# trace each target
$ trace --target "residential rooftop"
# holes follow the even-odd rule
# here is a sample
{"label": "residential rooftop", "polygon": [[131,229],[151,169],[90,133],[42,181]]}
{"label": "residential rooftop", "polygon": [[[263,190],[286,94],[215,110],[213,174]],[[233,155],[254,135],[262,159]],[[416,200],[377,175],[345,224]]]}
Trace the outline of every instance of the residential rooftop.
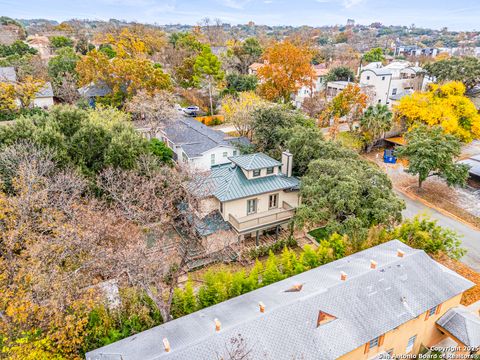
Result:
{"label": "residential rooftop", "polygon": [[[156,359],[197,360],[211,360],[224,353],[233,339],[241,335],[253,358],[285,359],[300,358],[305,360],[336,359],[470,288],[474,284],[430,258],[424,251],[413,249],[396,239],[237,297],[153,328],[86,354],[86,360],[152,360]],[[319,312],[328,314],[331,321],[317,326]],[[167,339],[170,351],[165,351],[163,339]],[[372,269],[371,265],[372,259],[377,265]],[[264,312],[260,312],[260,301],[264,308]],[[300,291],[287,291],[294,288]]]}
{"label": "residential rooftop", "polygon": [[459,340],[466,346],[476,347],[480,347],[480,318],[464,306],[458,306],[447,311],[437,322],[438,325]]}
{"label": "residential rooftop", "polygon": [[182,117],[173,121],[165,127],[164,131],[168,139],[176,145],[181,146],[183,150],[187,155],[190,158],[200,157],[205,152],[219,146],[235,147],[239,144],[247,144],[249,143],[247,139],[242,137],[238,138],[230,136],[221,131],[213,129],[192,118]]}
{"label": "residential rooftop", "polygon": [[0,67],[0,82],[16,82],[17,78],[16,74],[15,69],[14,67]]}
{"label": "residential rooftop", "polygon": [[[211,172],[206,181],[201,185],[202,189],[198,190],[201,196],[215,196],[219,201],[223,202],[281,190],[291,191],[298,190],[300,185],[300,180],[295,177],[289,177],[281,173],[273,175],[256,178],[247,179],[244,173],[240,167],[234,163],[230,163],[212,167]],[[274,159],[267,163],[273,164]]]}
{"label": "residential rooftop", "polygon": [[230,157],[229,160],[236,164],[245,170],[249,171],[254,170],[271,167],[282,166],[281,162],[274,159],[265,154],[261,153],[256,153],[252,154],[248,154]]}

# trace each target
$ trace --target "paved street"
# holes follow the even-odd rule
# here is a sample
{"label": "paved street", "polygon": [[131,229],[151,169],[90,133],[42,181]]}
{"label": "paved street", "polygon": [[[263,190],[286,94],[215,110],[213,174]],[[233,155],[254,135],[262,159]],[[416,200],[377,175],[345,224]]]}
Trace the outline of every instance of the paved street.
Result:
{"label": "paved street", "polygon": [[427,206],[420,202],[407,197],[401,193],[397,192],[400,197],[405,200],[407,208],[403,213],[404,217],[411,218],[418,214],[425,214],[438,221],[438,224],[442,226],[453,230],[462,236],[463,247],[467,249],[467,254],[460,260],[476,271],[480,272],[480,231],[476,230],[469,226],[461,222],[447,216]]}

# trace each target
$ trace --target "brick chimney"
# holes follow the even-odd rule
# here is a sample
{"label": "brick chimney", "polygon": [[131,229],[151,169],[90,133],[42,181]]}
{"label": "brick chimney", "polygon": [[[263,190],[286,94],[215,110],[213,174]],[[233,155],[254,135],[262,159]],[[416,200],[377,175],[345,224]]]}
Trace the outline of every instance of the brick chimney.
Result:
{"label": "brick chimney", "polygon": [[370,268],[372,269],[376,269],[377,265],[377,262],[373,260],[370,260]]}
{"label": "brick chimney", "polygon": [[399,249],[397,249],[397,256],[401,258],[404,257],[405,253],[405,252]]}
{"label": "brick chimney", "polygon": [[282,161],[281,171],[285,176],[289,177],[293,176],[292,175],[293,155],[287,150],[283,152],[282,153]]}
{"label": "brick chimney", "polygon": [[265,307],[264,303],[260,301],[259,304],[259,308],[261,313],[264,313],[265,311]]}
{"label": "brick chimney", "polygon": [[170,352],[171,348],[169,342],[167,338],[165,338],[163,339],[163,343],[165,351],[166,352]]}
{"label": "brick chimney", "polygon": [[345,272],[341,271],[341,277],[340,277],[342,281],[345,281],[347,278],[347,274]]}
{"label": "brick chimney", "polygon": [[218,333],[221,329],[221,323],[218,319],[214,319],[216,333],[217,331]]}

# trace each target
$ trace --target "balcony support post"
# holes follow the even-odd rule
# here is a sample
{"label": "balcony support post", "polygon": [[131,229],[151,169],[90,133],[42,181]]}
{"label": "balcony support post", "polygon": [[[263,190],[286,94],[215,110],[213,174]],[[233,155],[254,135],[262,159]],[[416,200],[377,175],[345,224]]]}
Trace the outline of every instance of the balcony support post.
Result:
{"label": "balcony support post", "polygon": [[257,230],[256,233],[256,245],[258,248],[259,244],[259,230]]}

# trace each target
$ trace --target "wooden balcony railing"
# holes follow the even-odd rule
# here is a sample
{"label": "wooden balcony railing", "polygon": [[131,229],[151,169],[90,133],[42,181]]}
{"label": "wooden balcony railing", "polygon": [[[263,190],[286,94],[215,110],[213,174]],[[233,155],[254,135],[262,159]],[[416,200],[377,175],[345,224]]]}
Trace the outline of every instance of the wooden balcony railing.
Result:
{"label": "wooden balcony railing", "polygon": [[292,218],[294,214],[294,207],[287,203],[288,202],[283,201],[281,207],[264,212],[252,214],[241,218],[237,218],[231,214],[229,214],[229,221],[232,226],[238,231],[243,231],[273,224]]}

